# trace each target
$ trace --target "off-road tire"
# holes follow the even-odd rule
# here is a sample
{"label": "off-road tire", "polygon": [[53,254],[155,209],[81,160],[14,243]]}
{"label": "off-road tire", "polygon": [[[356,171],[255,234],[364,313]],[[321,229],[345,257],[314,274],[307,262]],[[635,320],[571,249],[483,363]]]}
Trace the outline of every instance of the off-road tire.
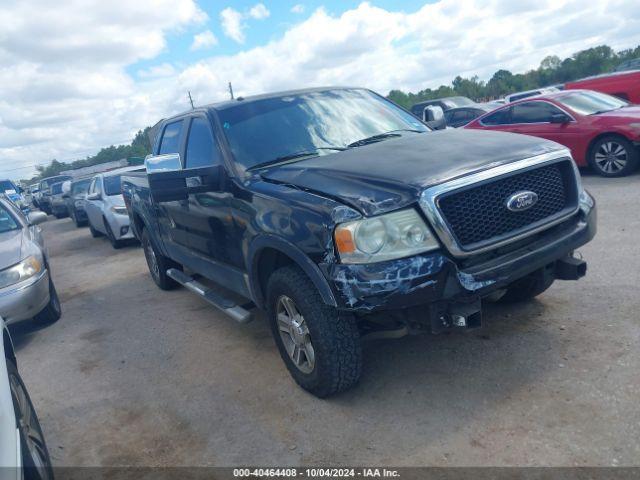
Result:
{"label": "off-road tire", "polygon": [[[630,141],[623,137],[618,135],[607,135],[597,140],[590,148],[588,154],[588,162],[590,166],[595,172],[604,177],[620,177],[628,175],[634,172],[638,167],[640,163],[640,151]],[[614,144],[619,145],[626,150],[626,163],[624,167],[618,170],[610,172],[605,171],[602,166],[598,164],[596,157],[601,147],[606,144]]]}
{"label": "off-road tire", "polygon": [[[143,228],[141,236],[141,242],[151,277],[158,287],[163,290],[173,290],[181,285],[166,274],[168,269],[173,268],[182,271],[183,266],[160,254],[153,242],[146,228]],[[154,269],[150,255],[152,251],[158,268]]]}
{"label": "off-road tire", "polygon": [[[354,316],[340,314],[337,309],[324,303],[316,287],[302,270],[295,266],[289,266],[278,269],[269,277],[267,288],[267,310],[273,336],[283,360],[294,380],[304,389],[321,398],[346,390],[356,384],[361,376],[362,364],[362,347],[359,333]],[[315,357],[315,365],[310,373],[304,373],[294,364],[285,347],[277,325],[276,310],[278,300],[283,294],[294,301],[307,326]]]}
{"label": "off-road tire", "polygon": [[49,278],[49,289],[50,299],[47,305],[44,309],[34,316],[34,320],[39,323],[46,324],[53,323],[60,319],[62,313],[60,301],[54,284],[51,278]]}
{"label": "off-road tire", "polygon": [[516,303],[530,300],[546,291],[554,283],[555,279],[548,271],[545,275],[545,269],[540,269],[533,273],[514,282],[508,286],[505,293],[498,301],[502,303]]}

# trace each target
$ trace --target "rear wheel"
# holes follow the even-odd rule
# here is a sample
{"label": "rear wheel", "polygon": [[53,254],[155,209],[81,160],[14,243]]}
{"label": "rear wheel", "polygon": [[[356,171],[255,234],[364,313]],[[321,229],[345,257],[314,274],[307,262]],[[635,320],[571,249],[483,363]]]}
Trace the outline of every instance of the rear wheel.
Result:
{"label": "rear wheel", "polygon": [[34,317],[35,322],[47,324],[55,322],[60,319],[62,311],[60,301],[52,279],[50,277],[49,282],[49,293],[50,299],[46,307]]}
{"label": "rear wheel", "polygon": [[43,432],[30,397],[15,365],[12,361],[7,361],[7,366],[10,390],[15,412],[16,422],[19,431],[24,478],[28,480],[45,480],[54,478],[50,457],[44,438]]}
{"label": "rear wheel", "polygon": [[318,397],[325,397],[347,389],[356,384],[360,378],[362,366],[362,351],[359,333],[355,320],[352,316],[340,315],[337,309],[324,303],[316,287],[298,267],[288,266],[275,271],[269,279],[267,290],[267,308],[273,336],[282,358],[295,381],[302,387]]}
{"label": "rear wheel", "polygon": [[627,175],[633,172],[638,166],[638,151],[631,142],[621,136],[613,135],[608,135],[595,142],[589,153],[589,163],[594,170],[599,174],[606,177],[618,177]]}
{"label": "rear wheel", "polygon": [[158,287],[164,290],[171,290],[177,288],[179,284],[165,273],[171,268],[182,270],[182,266],[170,259],[160,254],[154,245],[146,228],[142,230],[141,241],[148,267],[152,278]]}

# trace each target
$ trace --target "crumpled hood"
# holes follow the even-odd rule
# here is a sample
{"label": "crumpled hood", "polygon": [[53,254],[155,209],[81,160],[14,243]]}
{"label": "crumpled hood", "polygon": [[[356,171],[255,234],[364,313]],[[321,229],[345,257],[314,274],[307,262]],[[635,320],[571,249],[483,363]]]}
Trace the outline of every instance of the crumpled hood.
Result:
{"label": "crumpled hood", "polygon": [[23,229],[18,229],[0,233],[0,270],[1,270],[16,264],[21,260],[23,242],[27,240],[23,238],[24,234]]}
{"label": "crumpled hood", "polygon": [[425,188],[474,172],[541,154],[564,149],[562,145],[535,137],[508,133],[458,129],[448,129],[420,134],[412,134],[332,154],[269,168],[261,173],[263,180],[290,185],[338,200],[368,216],[391,211],[416,202]]}

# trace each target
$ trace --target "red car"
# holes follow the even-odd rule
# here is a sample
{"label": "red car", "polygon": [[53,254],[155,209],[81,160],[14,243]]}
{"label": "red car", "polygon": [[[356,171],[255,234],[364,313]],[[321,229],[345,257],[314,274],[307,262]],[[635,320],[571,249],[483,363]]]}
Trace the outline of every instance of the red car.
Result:
{"label": "red car", "polygon": [[590,166],[601,175],[609,177],[625,176],[635,170],[639,163],[640,131],[640,106],[634,105],[615,97],[590,90],[566,90],[560,92],[527,98],[492,111],[470,122],[465,128],[505,131],[531,135],[555,141],[566,146],[570,149],[574,159],[579,166]]}
{"label": "red car", "polygon": [[640,70],[626,71],[594,76],[571,82],[567,82],[564,87],[567,90],[583,89],[592,90],[612,95],[623,99],[635,104],[640,104]]}

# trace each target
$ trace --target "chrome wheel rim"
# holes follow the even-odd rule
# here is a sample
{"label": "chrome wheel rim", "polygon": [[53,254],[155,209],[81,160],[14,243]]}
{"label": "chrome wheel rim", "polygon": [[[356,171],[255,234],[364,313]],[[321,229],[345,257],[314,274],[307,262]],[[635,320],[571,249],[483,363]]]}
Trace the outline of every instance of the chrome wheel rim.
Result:
{"label": "chrome wheel rim", "polygon": [[159,278],[159,267],[157,261],[156,255],[150,243],[147,239],[144,246],[145,256],[151,273],[155,278]]}
{"label": "chrome wheel rim", "polygon": [[27,452],[34,466],[38,472],[39,478],[45,479],[49,478],[48,471],[48,457],[45,442],[38,424],[36,416],[28,399],[26,392],[21,383],[14,375],[10,375],[10,386],[16,405],[16,418],[18,426],[27,448]]}
{"label": "chrome wheel rim", "polygon": [[299,311],[294,301],[286,295],[283,295],[278,298],[276,308],[276,319],[279,333],[285,348],[294,365],[303,373],[308,374],[313,371],[315,364],[315,353],[308,328],[303,315]]}
{"label": "chrome wheel rim", "polygon": [[608,141],[600,145],[595,155],[595,162],[600,170],[608,174],[614,174],[619,172],[626,167],[628,156],[626,148],[616,141]]}

